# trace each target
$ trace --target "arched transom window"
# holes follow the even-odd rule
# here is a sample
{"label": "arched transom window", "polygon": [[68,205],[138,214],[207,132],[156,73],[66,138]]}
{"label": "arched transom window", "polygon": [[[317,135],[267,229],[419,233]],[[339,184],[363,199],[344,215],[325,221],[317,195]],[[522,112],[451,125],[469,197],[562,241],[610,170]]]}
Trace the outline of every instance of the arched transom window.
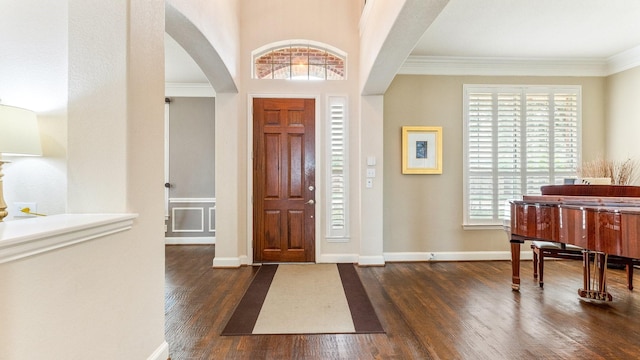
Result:
{"label": "arched transom window", "polygon": [[270,44],[253,52],[253,77],[257,79],[283,79],[306,80],[344,80],[346,76],[346,55],[341,52],[326,45],[303,40],[301,41],[290,41]]}

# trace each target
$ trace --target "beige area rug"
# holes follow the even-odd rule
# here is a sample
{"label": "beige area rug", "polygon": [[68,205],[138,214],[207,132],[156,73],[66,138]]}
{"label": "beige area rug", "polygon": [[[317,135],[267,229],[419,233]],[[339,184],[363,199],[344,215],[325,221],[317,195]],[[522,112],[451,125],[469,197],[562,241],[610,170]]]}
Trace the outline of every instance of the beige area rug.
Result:
{"label": "beige area rug", "polygon": [[349,308],[337,268],[334,264],[317,264],[313,265],[283,265],[278,268],[253,330],[252,334],[297,333],[307,332],[318,333],[336,332],[351,333],[355,331]]}
{"label": "beige area rug", "polygon": [[361,282],[352,264],[289,264],[287,265],[263,265],[256,274],[253,281],[234,312],[221,335],[295,334],[365,333],[375,333],[384,332]]}

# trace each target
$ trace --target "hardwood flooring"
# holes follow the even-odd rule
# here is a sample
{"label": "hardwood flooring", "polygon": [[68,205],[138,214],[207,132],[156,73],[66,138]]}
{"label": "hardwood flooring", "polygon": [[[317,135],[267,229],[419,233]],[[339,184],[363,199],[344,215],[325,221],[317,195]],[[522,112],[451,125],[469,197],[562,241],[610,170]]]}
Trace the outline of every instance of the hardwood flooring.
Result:
{"label": "hardwood flooring", "polygon": [[219,336],[256,270],[252,266],[235,269],[212,269],[214,246],[166,246],[166,335],[172,360],[195,359],[634,359],[640,358],[640,286],[634,291],[627,290],[625,270],[608,269],[609,291],[613,296],[614,302],[604,303],[581,300],[576,293],[582,282],[580,261],[545,261],[545,285],[542,290],[533,280],[531,262],[522,262],[522,284],[520,292],[512,292],[510,284],[511,265],[509,261],[477,262],[389,263],[383,267],[362,267],[357,270],[387,334],[240,336]]}

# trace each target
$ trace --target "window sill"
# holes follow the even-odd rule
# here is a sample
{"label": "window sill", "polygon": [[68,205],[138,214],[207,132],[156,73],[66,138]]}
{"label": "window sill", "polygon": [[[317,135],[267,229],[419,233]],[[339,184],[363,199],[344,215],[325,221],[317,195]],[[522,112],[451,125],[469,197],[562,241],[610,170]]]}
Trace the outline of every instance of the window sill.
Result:
{"label": "window sill", "polygon": [[130,229],[133,225],[133,220],[139,215],[135,214],[62,214],[50,216],[9,221],[0,223],[0,264],[14,261],[31,256],[95,239]]}
{"label": "window sill", "polygon": [[505,230],[505,226],[501,225],[497,225],[493,224],[489,225],[475,225],[463,224],[462,226],[464,230]]}

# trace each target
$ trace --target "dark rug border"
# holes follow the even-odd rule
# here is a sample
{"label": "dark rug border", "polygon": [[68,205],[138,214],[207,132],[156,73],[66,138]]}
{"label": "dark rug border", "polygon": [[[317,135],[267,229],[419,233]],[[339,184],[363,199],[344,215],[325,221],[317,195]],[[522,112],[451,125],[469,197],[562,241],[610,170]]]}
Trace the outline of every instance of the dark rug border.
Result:
{"label": "dark rug border", "polygon": [[[278,267],[277,265],[262,265],[255,276],[232,315],[221,334],[223,336],[260,335],[279,335],[277,334],[252,334],[256,322],[270,286]],[[356,332],[350,333],[341,332],[341,334],[385,333],[353,264],[349,263],[338,263],[337,266]],[[304,333],[304,335],[320,335],[326,333]]]}
{"label": "dark rug border", "polygon": [[351,313],[355,329],[355,333],[383,333],[385,332],[376,314],[372,304],[361,281],[354,264],[342,263],[337,264],[337,265],[347,300]]}
{"label": "dark rug border", "polygon": [[251,335],[264,301],[277,269],[279,265],[263,265],[259,268],[250,285],[246,291],[221,334],[222,335]]}

